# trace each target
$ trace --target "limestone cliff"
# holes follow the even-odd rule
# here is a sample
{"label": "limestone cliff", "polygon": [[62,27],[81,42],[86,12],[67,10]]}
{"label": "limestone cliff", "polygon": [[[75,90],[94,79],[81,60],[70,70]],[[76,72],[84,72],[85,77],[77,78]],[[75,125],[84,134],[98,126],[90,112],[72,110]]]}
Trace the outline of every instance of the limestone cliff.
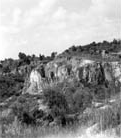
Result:
{"label": "limestone cliff", "polygon": [[[99,62],[92,60],[83,59],[75,57],[72,58],[68,60],[67,59],[59,60],[55,60],[51,62],[50,62],[44,66],[38,67],[31,71],[33,72],[30,73],[29,84],[29,89],[28,89],[30,92],[30,88],[32,92],[30,93],[34,93],[34,91],[32,89],[36,87],[36,90],[40,92],[43,88],[43,86],[45,83],[49,83],[54,82],[67,80],[76,79],[81,83],[82,83],[85,85],[89,84],[94,85],[100,85],[108,83],[112,83],[115,85],[119,85],[117,84],[121,83],[121,63],[117,61],[110,62],[104,61]],[[39,67],[39,71],[38,69]],[[41,70],[42,68],[42,72]]]}

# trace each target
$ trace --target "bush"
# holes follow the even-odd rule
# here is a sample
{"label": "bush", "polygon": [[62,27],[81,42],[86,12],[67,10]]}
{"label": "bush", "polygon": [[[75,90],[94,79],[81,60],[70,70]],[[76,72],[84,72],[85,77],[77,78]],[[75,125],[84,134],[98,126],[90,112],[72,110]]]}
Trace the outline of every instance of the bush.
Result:
{"label": "bush", "polygon": [[50,110],[50,114],[54,117],[53,118],[66,114],[68,110],[68,104],[64,95],[60,90],[61,89],[59,89],[55,87],[56,88],[52,88],[46,89],[44,91],[44,103],[47,104]]}
{"label": "bush", "polygon": [[[38,95],[39,96],[35,96],[27,94],[19,96],[18,98],[11,107],[14,115],[17,116],[18,119],[21,123],[29,125],[37,125],[39,122],[39,125],[42,125],[47,124],[53,121],[54,121],[55,118],[58,118],[65,115],[67,113],[68,109],[68,105],[64,95],[59,91],[56,90],[60,90],[55,88],[55,91],[54,88],[47,88],[49,89],[45,89],[42,96]],[[46,109],[40,109],[41,106],[38,101],[42,101],[41,105],[46,107]]]}
{"label": "bush", "polygon": [[24,80],[22,76],[18,75],[9,75],[5,76],[0,76],[0,102],[3,101],[8,98],[14,95],[19,95],[22,88],[23,88]]}
{"label": "bush", "polygon": [[93,97],[94,100],[99,101],[103,101],[110,98],[110,97],[115,95],[119,93],[120,92],[120,88],[121,84],[119,82],[116,87],[114,83],[107,83],[109,84],[101,85],[95,85],[90,88],[90,92],[92,93]]}
{"label": "bush", "polygon": [[85,89],[77,89],[73,96],[73,103],[74,109],[76,112],[81,111],[82,111],[88,107],[91,106],[92,98],[91,94],[90,93],[88,88],[83,88]]}
{"label": "bush", "polygon": [[33,97],[32,97],[29,95],[21,95],[23,96],[19,96],[17,100],[13,103],[11,107],[14,115],[17,116],[17,117],[19,121],[28,125],[31,124],[36,124],[36,116],[34,116],[34,113],[38,110],[38,106],[37,99]]}

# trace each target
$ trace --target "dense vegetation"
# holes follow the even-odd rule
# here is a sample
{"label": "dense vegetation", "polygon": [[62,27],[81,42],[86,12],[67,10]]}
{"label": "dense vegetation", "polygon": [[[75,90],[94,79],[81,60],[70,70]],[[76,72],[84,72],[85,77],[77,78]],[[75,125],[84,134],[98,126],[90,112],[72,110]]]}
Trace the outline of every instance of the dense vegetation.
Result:
{"label": "dense vegetation", "polygon": [[23,87],[24,82],[24,78],[22,76],[18,75],[11,75],[13,74],[5,76],[0,76],[0,102],[1,102],[10,97],[14,95],[18,95],[21,94],[21,91]]}
{"label": "dense vegetation", "polygon": [[105,50],[105,53],[116,53],[121,51],[121,40],[117,40],[115,39],[111,42],[105,41],[97,43],[95,42],[93,42],[87,45],[83,46],[80,45],[78,46],[73,45],[73,46],[66,50],[61,54],[59,55],[60,57],[67,56],[78,56],[76,55],[80,56],[84,56],[95,57],[96,59],[96,56],[100,57],[103,50]]}
{"label": "dense vegetation", "polygon": [[[96,124],[98,125],[96,129],[99,132],[108,129],[116,128],[116,135],[120,135],[120,129],[119,125],[121,124],[121,104],[120,100],[118,100],[114,103],[108,103],[109,99],[112,95],[108,95],[102,90],[103,92],[98,91],[101,90],[96,88],[91,88],[94,90],[92,90],[87,87],[83,88],[81,84],[77,85],[74,81],[70,83],[66,82],[55,84],[57,85],[47,87],[44,91],[43,95],[28,95],[30,94],[17,95],[12,98],[11,101],[8,101],[7,110],[10,109],[9,115],[1,117],[0,122],[5,125],[3,125],[3,129],[7,130],[4,132],[6,136],[11,135],[11,138],[16,137],[21,135],[20,133],[23,132],[21,137],[27,137],[28,133],[27,132],[28,129],[35,133],[30,135],[36,137],[40,136],[43,137],[48,133],[58,133],[58,131],[63,130],[63,126],[66,130],[70,129],[72,133],[75,130],[80,126],[85,126],[90,127],[88,126]],[[93,104],[94,100],[95,102],[100,100],[100,96],[102,100],[103,99],[102,105],[98,107],[97,107]],[[113,90],[110,85],[109,89],[111,94]],[[17,121],[15,117],[15,115],[17,117]]]}

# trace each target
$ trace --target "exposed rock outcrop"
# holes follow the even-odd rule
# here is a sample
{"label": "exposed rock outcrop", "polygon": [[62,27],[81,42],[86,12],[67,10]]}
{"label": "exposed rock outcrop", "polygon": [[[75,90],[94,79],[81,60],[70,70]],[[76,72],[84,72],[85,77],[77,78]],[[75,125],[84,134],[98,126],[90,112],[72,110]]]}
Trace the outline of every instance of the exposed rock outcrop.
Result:
{"label": "exposed rock outcrop", "polygon": [[60,61],[53,61],[44,66],[39,66],[31,71],[29,79],[29,87],[28,91],[32,91],[33,94],[35,90],[31,90],[37,88],[35,89],[39,92],[42,91],[43,87],[43,85],[47,83],[48,84],[55,81],[61,81],[61,82],[66,79],[67,80],[75,78],[80,82],[84,84],[99,85],[107,83],[113,83],[116,85],[119,83],[121,83],[121,63],[119,62],[98,62],[91,60],[84,59],[80,59],[72,58],[72,59],[59,62]]}

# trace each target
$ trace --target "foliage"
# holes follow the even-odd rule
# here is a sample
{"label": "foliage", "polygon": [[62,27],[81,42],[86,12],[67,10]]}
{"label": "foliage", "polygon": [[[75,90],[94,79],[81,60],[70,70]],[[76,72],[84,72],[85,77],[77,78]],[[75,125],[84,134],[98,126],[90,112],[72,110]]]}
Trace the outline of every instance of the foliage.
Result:
{"label": "foliage", "polygon": [[87,107],[91,106],[92,101],[92,97],[90,93],[88,88],[83,88],[85,89],[77,89],[73,96],[74,109],[77,113],[77,111],[81,111],[81,112],[85,110]]}
{"label": "foliage", "polygon": [[25,61],[26,59],[26,54],[21,52],[19,52],[18,56],[20,60],[21,60]]}
{"label": "foliage", "polygon": [[0,101],[3,101],[8,98],[14,95],[16,95],[20,94],[20,92],[23,87],[24,80],[22,76],[18,75],[10,75],[6,76],[1,76],[0,79]]}
{"label": "foliage", "polygon": [[84,55],[86,54],[91,55],[95,55],[93,56],[97,55],[101,55],[102,50],[108,51],[109,53],[112,52],[117,52],[121,51],[121,40],[117,40],[115,39],[111,42],[105,41],[97,43],[95,42],[93,42],[84,46],[73,46],[63,52],[61,55],[62,56],[73,55],[71,56],[76,55],[81,55],[79,54]]}
{"label": "foliage", "polygon": [[23,95],[19,96],[17,100],[11,105],[12,110],[14,115],[17,116],[18,120],[22,123],[26,123],[27,125],[31,124],[31,125],[36,123],[36,119],[35,121],[36,118],[34,116],[35,111],[38,110],[38,106],[37,99],[33,99],[30,95]]}
{"label": "foliage", "polygon": [[49,89],[45,89],[44,92],[44,103],[47,104],[50,110],[50,113],[53,117],[54,118],[58,116],[60,116],[66,114],[68,110],[68,104],[66,100],[64,95],[63,95],[61,91],[58,91],[60,90],[55,88],[51,88]]}
{"label": "foliage", "polygon": [[10,73],[10,69],[9,66],[3,66],[3,70],[2,68],[3,72],[4,73]]}
{"label": "foliage", "polygon": [[54,59],[56,57],[57,53],[58,52],[52,52],[51,54],[51,58]]}
{"label": "foliage", "polygon": [[107,99],[111,98],[111,96],[113,96],[120,92],[120,85],[121,87],[120,82],[116,87],[114,83],[115,82],[109,82],[111,83],[107,83],[103,85],[93,85],[89,87],[91,95],[92,95],[93,99],[94,100],[99,101],[103,101]]}

